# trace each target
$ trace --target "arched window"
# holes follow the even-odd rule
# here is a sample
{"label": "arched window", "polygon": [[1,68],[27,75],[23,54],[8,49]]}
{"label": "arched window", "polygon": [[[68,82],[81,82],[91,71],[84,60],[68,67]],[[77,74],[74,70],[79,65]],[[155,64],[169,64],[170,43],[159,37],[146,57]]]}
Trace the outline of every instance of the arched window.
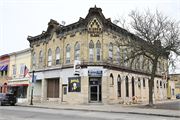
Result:
{"label": "arched window", "polygon": [[128,52],[126,48],[124,51],[124,54],[125,58],[124,56],[125,64],[126,68],[128,65],[128,61],[127,60],[128,56]]}
{"label": "arched window", "polygon": [[[130,63],[131,61],[130,65],[131,63],[131,68],[134,68],[134,61],[132,57]],[[131,58],[133,55],[133,51],[131,49]]]}
{"label": "arched window", "polygon": [[149,58],[147,58],[147,69],[149,72]]}
{"label": "arched window", "polygon": [[118,75],[117,82],[118,93],[118,97],[121,97],[121,79],[120,75]]}
{"label": "arched window", "polygon": [[153,68],[153,61],[151,59],[151,72]]}
{"label": "arched window", "polygon": [[52,54],[51,49],[49,49],[48,54],[48,67],[52,66],[51,65]]}
{"label": "arched window", "polygon": [[56,65],[59,65],[60,63],[60,50],[58,46],[56,49]]}
{"label": "arched window", "polygon": [[162,69],[164,73],[164,63],[163,61],[162,66],[163,68]]}
{"label": "arched window", "polygon": [[114,81],[112,73],[110,75],[110,85],[114,85]]}
{"label": "arched window", "polygon": [[68,44],[66,48],[66,64],[70,63],[70,45]]}
{"label": "arched window", "polygon": [[144,61],[144,56],[142,54],[142,69],[144,72],[144,63],[145,59]]}
{"label": "arched window", "polygon": [[36,64],[36,55],[34,51],[33,58],[33,64],[32,68],[35,68]]}
{"label": "arched window", "polygon": [[98,40],[96,44],[96,61],[101,61],[101,44],[99,40]]}
{"label": "arched window", "polygon": [[159,60],[159,73],[161,73],[161,62]]}
{"label": "arched window", "polygon": [[140,69],[140,59],[139,61],[140,57],[138,55],[137,58],[137,68]]}
{"label": "arched window", "polygon": [[117,62],[120,66],[120,47],[117,47]]}
{"label": "arched window", "polygon": [[145,79],[143,77],[143,87],[145,87]]}
{"label": "arched window", "polygon": [[129,92],[128,83],[128,79],[127,75],[125,79],[126,85],[126,97],[129,97]]}
{"label": "arched window", "polygon": [[44,52],[40,51],[39,56],[39,68],[42,68],[43,58],[43,53]]}
{"label": "arched window", "polygon": [[75,60],[80,60],[80,44],[77,42],[76,41],[75,48]]}
{"label": "arched window", "polygon": [[113,46],[111,42],[109,45],[109,61],[112,62],[113,62]]}
{"label": "arched window", "polygon": [[89,44],[89,61],[94,61],[94,44],[92,40],[91,40]]}
{"label": "arched window", "polygon": [[132,77],[132,96],[135,96],[134,87],[135,89],[134,84],[134,77]]}

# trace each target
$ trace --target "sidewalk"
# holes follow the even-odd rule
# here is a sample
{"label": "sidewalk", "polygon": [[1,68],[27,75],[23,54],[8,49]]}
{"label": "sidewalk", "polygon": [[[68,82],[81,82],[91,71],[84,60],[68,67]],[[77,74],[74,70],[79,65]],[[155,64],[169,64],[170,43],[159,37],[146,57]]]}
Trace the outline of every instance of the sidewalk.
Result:
{"label": "sidewalk", "polygon": [[[55,103],[33,103],[33,105],[29,105],[31,104],[26,102],[24,103],[18,103],[15,105],[25,107],[45,108],[52,109],[69,110],[87,111],[102,112],[120,113],[131,114],[149,115],[158,116],[171,117],[175,117],[180,118],[180,110],[172,110],[154,109],[146,109],[130,107],[122,107],[124,106],[123,104],[109,105],[67,105]],[[174,99],[172,102],[175,102]],[[162,100],[161,103],[163,102]],[[164,103],[166,102],[165,100]],[[168,101],[170,102],[172,101]]]}

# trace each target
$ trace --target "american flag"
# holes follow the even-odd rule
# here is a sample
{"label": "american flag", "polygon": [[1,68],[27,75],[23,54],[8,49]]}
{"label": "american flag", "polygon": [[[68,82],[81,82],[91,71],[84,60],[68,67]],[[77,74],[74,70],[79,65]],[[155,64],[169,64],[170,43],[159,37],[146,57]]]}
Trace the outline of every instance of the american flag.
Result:
{"label": "american flag", "polygon": [[24,72],[24,77],[25,77],[29,70],[25,65]]}

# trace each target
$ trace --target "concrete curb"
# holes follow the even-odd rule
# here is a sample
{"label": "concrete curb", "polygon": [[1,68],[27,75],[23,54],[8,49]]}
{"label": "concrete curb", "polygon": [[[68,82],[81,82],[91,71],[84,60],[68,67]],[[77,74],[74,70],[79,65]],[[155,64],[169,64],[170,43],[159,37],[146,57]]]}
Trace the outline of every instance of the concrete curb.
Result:
{"label": "concrete curb", "polygon": [[110,111],[96,110],[81,109],[66,108],[58,108],[46,107],[36,106],[32,106],[28,105],[30,106],[26,105],[28,106],[24,105],[17,105],[15,106],[26,107],[32,107],[37,108],[52,109],[66,110],[70,110],[83,111],[95,112],[99,112],[114,113],[118,113],[131,114],[146,115],[155,116],[170,117],[180,118],[180,116],[172,115],[166,115],[160,114],[146,113],[132,112],[126,112],[114,111]]}

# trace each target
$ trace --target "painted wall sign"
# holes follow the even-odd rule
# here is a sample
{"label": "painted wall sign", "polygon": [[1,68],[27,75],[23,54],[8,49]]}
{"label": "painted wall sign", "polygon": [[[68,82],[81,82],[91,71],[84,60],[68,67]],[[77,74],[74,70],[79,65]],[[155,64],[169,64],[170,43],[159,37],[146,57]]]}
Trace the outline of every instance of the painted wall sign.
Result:
{"label": "painted wall sign", "polygon": [[94,69],[88,68],[88,76],[102,76],[102,70],[100,69]]}
{"label": "painted wall sign", "polygon": [[81,92],[81,77],[70,77],[72,78],[68,78],[68,92]]}

